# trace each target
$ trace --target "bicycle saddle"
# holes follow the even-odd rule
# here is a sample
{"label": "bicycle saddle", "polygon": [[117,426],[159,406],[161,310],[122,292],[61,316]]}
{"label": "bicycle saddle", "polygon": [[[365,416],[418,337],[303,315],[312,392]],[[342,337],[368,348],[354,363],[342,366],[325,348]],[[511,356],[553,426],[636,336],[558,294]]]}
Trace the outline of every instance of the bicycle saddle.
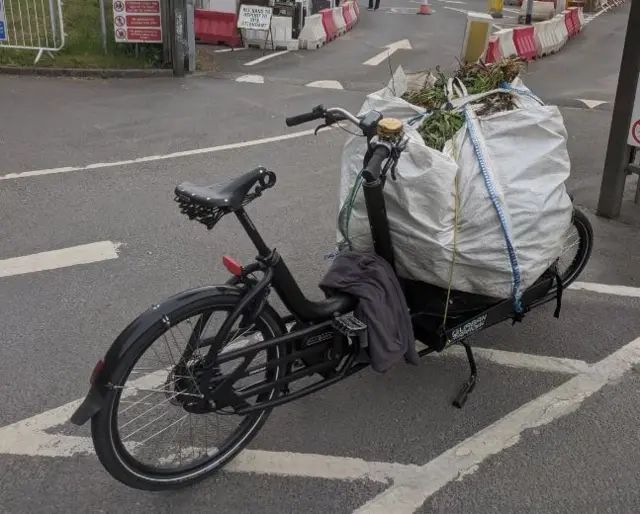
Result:
{"label": "bicycle saddle", "polygon": [[261,189],[272,187],[275,182],[275,175],[264,168],[259,167],[236,178],[225,182],[209,186],[199,186],[188,182],[184,182],[178,185],[175,189],[175,194],[179,197],[189,201],[190,203],[210,208],[214,208],[235,210],[240,208],[256,183],[259,183]]}

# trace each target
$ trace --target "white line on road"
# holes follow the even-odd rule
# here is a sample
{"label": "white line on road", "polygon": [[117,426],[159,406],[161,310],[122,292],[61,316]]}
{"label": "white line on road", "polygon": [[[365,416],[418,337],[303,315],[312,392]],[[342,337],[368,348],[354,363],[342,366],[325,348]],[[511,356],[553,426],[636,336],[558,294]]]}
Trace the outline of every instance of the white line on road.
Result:
{"label": "white line on road", "polygon": [[[388,483],[402,476],[407,476],[419,469],[419,466],[380,462],[370,462],[362,459],[311,454],[254,450],[245,450],[224,468],[226,472],[255,473],[284,476],[291,476],[340,480],[370,480],[382,483]],[[96,454],[90,437],[56,435],[36,431],[29,434],[26,438],[15,430],[7,427],[0,430],[0,454],[20,456],[57,457],[70,457],[78,455],[93,455]]]}
{"label": "white line on road", "polygon": [[235,79],[236,82],[238,82],[264,84],[264,77],[260,75],[256,75],[246,74],[248,75],[243,75]]}
{"label": "white line on road", "polygon": [[453,7],[443,6],[443,8],[449,10],[461,13],[466,15],[469,12],[465,10]]}
{"label": "white line on road", "polygon": [[45,169],[15,173],[11,173],[0,176],[0,180],[7,180],[62,173],[116,167],[134,164],[186,157],[196,155],[206,154],[229,150],[244,148],[286,140],[309,136],[314,134],[314,129],[301,131],[264,138],[197,149],[177,152],[166,154],[141,157],[128,160],[97,163],[75,167],[65,167]]}
{"label": "white line on road", "polygon": [[117,250],[121,244],[108,241],[101,241],[67,248],[0,260],[0,278],[68,267],[78,265],[98,262],[106,260],[118,259]]}
{"label": "white line on road", "polygon": [[269,54],[265,55],[252,61],[245,63],[244,62],[244,66],[252,66],[273,58],[282,55],[289,53],[289,50],[285,50],[283,51],[276,52]]}
{"label": "white line on road", "polygon": [[610,295],[630,297],[640,298],[640,288],[617,285],[611,285],[595,283],[579,282],[575,282],[570,285],[568,289],[573,290],[594,292],[597,293]]}
{"label": "white line on road", "polygon": [[244,47],[241,47],[237,48],[231,48],[219,49],[214,51],[215,53],[219,53],[236,52],[245,50],[248,49]]}
{"label": "white line on road", "polygon": [[546,425],[577,410],[586,399],[607,385],[618,380],[635,365],[640,363],[640,337],[592,366],[587,373],[577,375],[562,385],[522,406],[473,436],[446,451],[422,467],[420,471],[406,480],[401,479],[394,485],[358,509],[352,514],[413,514],[430,497],[449,483],[461,476],[475,472],[484,460],[503,451],[519,442],[521,435],[525,430]]}
{"label": "white line on road", "polygon": [[[487,360],[494,363],[508,367],[555,373],[580,374],[589,370],[589,364],[582,360],[521,353],[484,348],[474,346],[473,349],[474,354],[477,358]],[[459,346],[454,346],[439,354],[444,356],[450,353],[457,356],[462,357],[466,356],[465,350]]]}
{"label": "white line on road", "polygon": [[508,8],[504,8],[504,6],[502,10],[505,12],[507,12],[518,15],[520,14],[520,11],[518,10]]}

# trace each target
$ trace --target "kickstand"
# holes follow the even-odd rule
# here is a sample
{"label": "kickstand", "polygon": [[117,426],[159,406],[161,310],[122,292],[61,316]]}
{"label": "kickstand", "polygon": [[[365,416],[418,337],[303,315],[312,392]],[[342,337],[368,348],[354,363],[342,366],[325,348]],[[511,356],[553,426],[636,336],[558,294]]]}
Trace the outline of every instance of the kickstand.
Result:
{"label": "kickstand", "polygon": [[469,394],[473,391],[476,383],[477,371],[475,360],[470,345],[465,342],[461,343],[465,350],[466,354],[471,370],[469,379],[463,386],[453,402],[453,406],[457,408],[462,408],[466,402]]}

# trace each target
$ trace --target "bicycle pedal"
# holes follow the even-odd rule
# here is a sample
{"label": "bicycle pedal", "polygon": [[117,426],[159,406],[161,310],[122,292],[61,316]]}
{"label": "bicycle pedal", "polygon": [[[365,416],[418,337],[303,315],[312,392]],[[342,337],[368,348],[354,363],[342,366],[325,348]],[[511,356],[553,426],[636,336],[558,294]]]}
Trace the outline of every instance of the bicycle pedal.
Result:
{"label": "bicycle pedal", "polygon": [[342,316],[338,317],[333,320],[333,327],[344,335],[349,336],[355,336],[359,334],[367,329],[367,325],[350,313]]}

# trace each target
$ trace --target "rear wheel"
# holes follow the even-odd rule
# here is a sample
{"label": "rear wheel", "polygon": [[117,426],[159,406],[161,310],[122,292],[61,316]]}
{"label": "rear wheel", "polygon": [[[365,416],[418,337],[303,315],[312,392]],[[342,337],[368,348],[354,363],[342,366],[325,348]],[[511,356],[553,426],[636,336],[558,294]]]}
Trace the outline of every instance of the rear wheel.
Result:
{"label": "rear wheel", "polygon": [[[239,300],[238,294],[217,294],[180,306],[161,318],[164,323],[155,323],[153,329],[142,334],[117,367],[111,381],[112,387],[107,396],[104,408],[92,419],[92,436],[97,455],[108,472],[119,481],[133,488],[149,490],[169,489],[188,486],[219,470],[248,444],[264,424],[271,411],[258,411],[242,416],[235,415],[230,408],[216,409],[214,405],[204,411],[193,407],[202,396],[197,380],[207,350],[206,341],[210,342]],[[253,324],[231,329],[219,354],[282,335],[283,331],[276,313],[266,306]],[[284,365],[265,366],[266,362],[283,357],[284,347],[271,347],[256,356],[252,363],[253,374],[245,382],[234,388],[235,392],[263,380],[278,380],[285,372]],[[215,373],[228,375],[242,363],[242,358],[219,366]],[[274,390],[257,397],[256,402],[274,398],[278,393]]]}

